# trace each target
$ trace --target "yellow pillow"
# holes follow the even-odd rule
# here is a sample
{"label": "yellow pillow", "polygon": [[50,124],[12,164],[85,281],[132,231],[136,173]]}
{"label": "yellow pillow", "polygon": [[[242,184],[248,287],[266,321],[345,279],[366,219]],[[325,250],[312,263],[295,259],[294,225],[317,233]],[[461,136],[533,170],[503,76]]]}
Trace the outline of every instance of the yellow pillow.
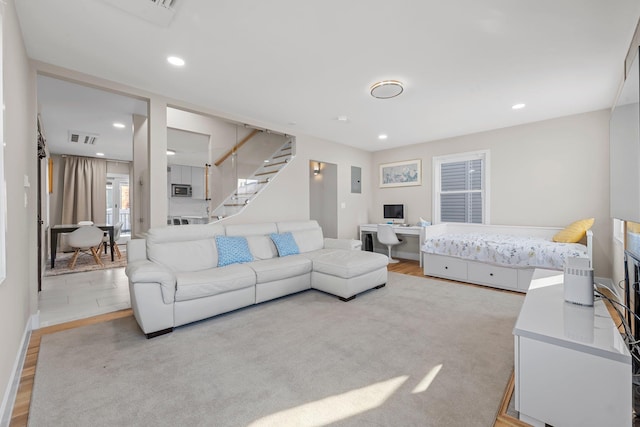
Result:
{"label": "yellow pillow", "polygon": [[565,228],[554,235],[552,240],[555,242],[566,243],[576,243],[580,241],[585,235],[586,231],[590,229],[594,223],[595,219],[594,218],[590,218],[577,221],[571,224]]}

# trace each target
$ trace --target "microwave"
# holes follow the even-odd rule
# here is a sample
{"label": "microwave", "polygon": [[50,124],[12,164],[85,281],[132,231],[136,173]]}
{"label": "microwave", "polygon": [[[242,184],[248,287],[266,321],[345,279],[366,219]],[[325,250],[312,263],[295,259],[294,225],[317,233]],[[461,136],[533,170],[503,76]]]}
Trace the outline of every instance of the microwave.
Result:
{"label": "microwave", "polygon": [[171,196],[174,197],[192,197],[192,186],[187,184],[172,184],[171,187]]}

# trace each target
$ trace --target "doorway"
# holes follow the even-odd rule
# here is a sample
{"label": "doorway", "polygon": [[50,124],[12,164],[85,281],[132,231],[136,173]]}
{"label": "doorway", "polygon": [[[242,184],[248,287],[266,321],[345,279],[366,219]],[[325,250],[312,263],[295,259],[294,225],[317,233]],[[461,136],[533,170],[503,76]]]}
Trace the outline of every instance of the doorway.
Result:
{"label": "doorway", "polygon": [[321,161],[311,160],[309,163],[309,169],[310,219],[316,220],[322,228],[325,237],[333,238],[337,238],[338,230],[338,208],[337,165]]}
{"label": "doorway", "polygon": [[129,176],[123,174],[107,173],[106,196],[106,225],[114,225],[120,222],[123,224],[121,230],[121,237],[130,236],[131,230],[131,224],[130,220],[131,216],[130,207]]}
{"label": "doorway", "polygon": [[[73,270],[73,274],[68,274],[68,263],[64,262],[72,253],[64,252],[63,238],[59,239],[57,247],[51,248],[51,227],[64,225],[62,214],[64,195],[68,194],[64,171],[67,157],[105,159],[106,172],[100,174],[99,185],[93,191],[104,203],[90,215],[95,224],[114,225],[122,221],[121,246],[129,237],[135,213],[131,207],[134,188],[130,187],[134,150],[134,135],[145,127],[148,110],[148,100],[133,97],[51,76],[37,75],[38,115],[45,161],[41,161],[40,176],[38,182],[37,201],[40,207],[38,242],[37,247],[40,263],[38,306],[40,313],[40,327],[130,307],[127,278],[122,267],[126,262],[126,252],[122,251],[122,256],[111,259],[110,255],[102,254],[101,260],[108,269],[100,269],[90,256],[81,255]],[[143,141],[139,136],[135,143]],[[81,259],[87,260],[81,267]],[[146,135],[144,145],[148,144]]]}

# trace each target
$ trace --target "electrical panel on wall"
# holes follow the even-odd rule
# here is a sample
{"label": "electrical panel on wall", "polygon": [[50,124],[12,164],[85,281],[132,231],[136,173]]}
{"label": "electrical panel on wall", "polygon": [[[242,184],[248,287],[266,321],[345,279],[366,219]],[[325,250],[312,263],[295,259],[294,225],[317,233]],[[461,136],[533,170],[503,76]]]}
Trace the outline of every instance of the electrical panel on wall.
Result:
{"label": "electrical panel on wall", "polygon": [[351,166],[351,193],[361,193],[361,167]]}

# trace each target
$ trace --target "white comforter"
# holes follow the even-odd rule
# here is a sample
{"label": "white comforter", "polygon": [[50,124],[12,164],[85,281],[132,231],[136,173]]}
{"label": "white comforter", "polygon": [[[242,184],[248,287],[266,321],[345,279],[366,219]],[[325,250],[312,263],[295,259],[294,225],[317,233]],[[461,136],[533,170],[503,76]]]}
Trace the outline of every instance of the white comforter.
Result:
{"label": "white comforter", "polygon": [[581,244],[573,243],[558,243],[542,238],[476,233],[467,234],[447,234],[433,237],[426,240],[422,247],[422,251],[426,253],[450,256],[471,260],[515,267],[535,267],[562,270],[567,257],[588,257],[587,247]]}

